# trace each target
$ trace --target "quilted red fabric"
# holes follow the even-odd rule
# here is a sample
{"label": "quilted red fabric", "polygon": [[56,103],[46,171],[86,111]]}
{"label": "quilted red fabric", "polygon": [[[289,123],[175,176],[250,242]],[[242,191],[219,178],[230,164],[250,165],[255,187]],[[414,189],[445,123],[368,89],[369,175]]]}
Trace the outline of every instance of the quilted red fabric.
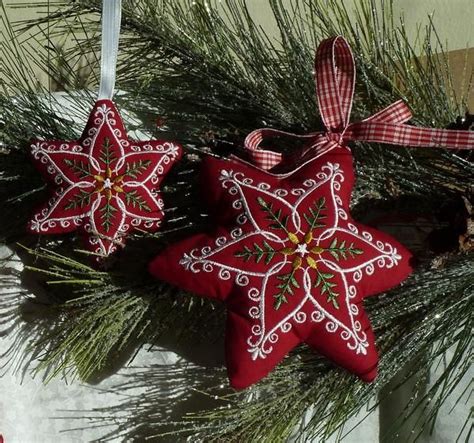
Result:
{"label": "quilted red fabric", "polygon": [[[378,358],[372,331],[362,303],[364,298],[395,286],[410,274],[410,253],[390,236],[355,222],[348,213],[354,174],[348,142],[358,140],[416,147],[442,147],[456,149],[472,149],[474,136],[468,131],[451,131],[410,126],[411,113],[406,104],[400,100],[360,122],[349,123],[355,84],[355,67],[352,53],[346,40],[340,36],[322,41],[316,54],[315,71],[318,103],[325,130],[310,134],[296,135],[269,128],[255,130],[246,138],[245,148],[256,167],[235,158],[233,162],[208,158],[204,161],[201,188],[216,226],[215,232],[196,235],[168,248],[150,264],[150,272],[158,278],[200,295],[225,301],[228,308],[226,340],[226,358],[231,385],[242,389],[261,379],[295,346],[303,341],[330,360],[369,382],[376,376]],[[260,144],[265,137],[282,135],[306,142],[304,148],[285,155],[275,150],[262,149]],[[287,169],[292,165],[300,165],[290,173],[278,175],[267,171]]]}
{"label": "quilted red fabric", "polygon": [[29,224],[29,231],[40,234],[55,234],[71,232],[77,229],[82,233],[87,248],[96,255],[98,262],[123,245],[127,233],[135,229],[153,231],[159,228],[163,215],[163,203],[158,190],[162,180],[173,164],[181,155],[181,147],[174,142],[162,141],[133,141],[128,139],[122,120],[113,102],[109,100],[98,100],[92,110],[87,125],[80,139],[76,141],[56,141],[34,140],[31,145],[32,160],[49,185],[50,199],[38,209]]}
{"label": "quilted red fabric", "polygon": [[321,156],[313,158],[292,172],[280,175],[270,173],[238,160],[228,161],[208,158],[203,161],[201,189],[216,226],[213,232],[195,235],[171,246],[153,260],[149,268],[154,276],[196,294],[221,300],[227,304],[226,357],[229,379],[234,388],[244,388],[258,381],[276,366],[292,348],[303,342],[338,365],[352,372],[365,381],[372,381],[376,375],[378,358],[372,330],[362,303],[364,298],[395,286],[410,274],[410,253],[390,236],[354,221],[348,212],[354,177],[351,152],[346,148],[341,147]]}

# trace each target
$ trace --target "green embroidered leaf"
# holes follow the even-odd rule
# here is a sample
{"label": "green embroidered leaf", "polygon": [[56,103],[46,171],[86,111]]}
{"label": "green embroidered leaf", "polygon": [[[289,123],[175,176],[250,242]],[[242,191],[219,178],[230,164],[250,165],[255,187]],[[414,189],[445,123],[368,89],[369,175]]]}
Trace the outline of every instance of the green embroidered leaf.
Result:
{"label": "green embroidered leaf", "polygon": [[337,301],[339,294],[332,289],[338,285],[334,282],[329,281],[334,277],[334,274],[321,272],[317,268],[317,277],[316,281],[314,285],[316,287],[321,287],[321,295],[327,294],[326,298],[328,302],[333,304],[336,309],[339,309],[339,305]]}
{"label": "green embroidered leaf", "polygon": [[267,265],[270,263],[274,256],[276,252],[272,247],[273,246],[269,245],[266,241],[264,241],[264,245],[266,256],[265,260],[265,264]]}
{"label": "green embroidered leaf", "polygon": [[328,273],[321,273],[321,276],[322,274],[324,278],[329,279],[334,277],[334,274]]}
{"label": "green embroidered leaf", "polygon": [[295,277],[296,270],[295,268],[289,273],[277,276],[277,279],[281,280],[281,283],[276,286],[280,291],[274,295],[275,300],[274,307],[277,311],[281,306],[282,304],[287,302],[286,294],[294,295],[294,288],[298,289],[301,287]]}
{"label": "green embroidered leaf", "polygon": [[328,248],[324,248],[325,251],[328,251],[338,262],[341,258],[346,260],[348,254],[352,258],[363,253],[363,250],[354,247],[354,245],[352,242],[347,248],[345,240],[338,244],[337,238],[334,238]]}
{"label": "green embroidered leaf", "polygon": [[111,163],[116,160],[116,156],[115,158],[113,151],[111,149],[113,145],[111,143],[109,138],[105,136],[101,151],[100,160],[104,162],[109,167]]}
{"label": "green embroidered leaf", "polygon": [[259,263],[263,258],[265,263],[265,264],[269,264],[275,255],[277,251],[274,250],[272,246],[265,241],[263,241],[263,247],[254,242],[253,246],[253,250],[247,246],[244,246],[243,251],[236,251],[233,256],[243,258],[245,262],[249,261],[253,257],[256,263]]}
{"label": "green embroidered leaf", "polygon": [[348,249],[349,254],[353,257],[356,255],[361,255],[363,252],[363,250],[358,248],[355,248],[353,243],[352,242]]}
{"label": "green embroidered leaf", "polygon": [[134,190],[129,192],[125,192],[126,204],[130,205],[134,208],[139,208],[140,210],[144,210],[150,212],[151,210],[147,203],[143,198],[138,192],[137,190]]}
{"label": "green embroidered leaf", "polygon": [[64,158],[64,163],[81,179],[92,176],[93,175],[91,172],[89,163],[74,159],[75,160],[65,159]]}
{"label": "green embroidered leaf", "polygon": [[254,243],[254,247],[256,252],[256,263],[259,263],[262,258],[264,254],[264,252],[263,250],[258,244]]}
{"label": "green embroidered leaf", "polygon": [[109,201],[107,201],[104,206],[100,209],[101,217],[101,221],[104,228],[107,233],[109,231],[111,226],[112,226],[112,222],[115,216],[114,213],[118,211],[116,208],[111,205]]}
{"label": "green embroidered leaf", "polygon": [[151,160],[142,160],[134,162],[133,162],[127,165],[127,168],[125,173],[123,175],[128,176],[136,180],[140,174],[144,172],[150,165],[151,164]]}
{"label": "green embroidered leaf", "polygon": [[244,250],[242,251],[238,251],[233,254],[237,257],[243,258],[245,262],[249,261],[252,257],[252,251],[248,246],[244,246]]}
{"label": "green embroidered leaf", "polygon": [[287,303],[287,299],[285,296],[281,295],[275,295],[275,298],[274,307],[277,311],[280,308],[283,303]]}
{"label": "green embroidered leaf", "polygon": [[329,296],[327,299],[327,301],[332,303],[335,308],[338,309],[340,308],[339,304],[336,298],[332,296]]}
{"label": "green embroidered leaf", "polygon": [[314,229],[320,227],[326,226],[322,223],[318,223],[318,221],[326,218],[326,215],[320,213],[326,209],[326,202],[325,197],[321,197],[314,203],[313,207],[308,208],[310,214],[303,214],[305,219],[310,226],[309,229],[310,233]]}
{"label": "green embroidered leaf", "polygon": [[92,192],[87,192],[81,189],[80,191],[79,189],[79,194],[76,194],[73,198],[69,200],[67,205],[63,207],[66,210],[80,208],[82,208],[90,204],[91,200]]}
{"label": "green embroidered leaf", "polygon": [[297,288],[300,288],[300,286],[296,279],[293,277],[292,276],[290,280],[292,285]]}
{"label": "green embroidered leaf", "polygon": [[289,217],[288,215],[282,217],[282,211],[283,210],[279,209],[275,212],[273,209],[273,204],[267,202],[261,197],[257,197],[257,201],[259,204],[262,210],[268,214],[266,220],[275,222],[269,226],[273,229],[281,229],[287,232],[287,225]]}

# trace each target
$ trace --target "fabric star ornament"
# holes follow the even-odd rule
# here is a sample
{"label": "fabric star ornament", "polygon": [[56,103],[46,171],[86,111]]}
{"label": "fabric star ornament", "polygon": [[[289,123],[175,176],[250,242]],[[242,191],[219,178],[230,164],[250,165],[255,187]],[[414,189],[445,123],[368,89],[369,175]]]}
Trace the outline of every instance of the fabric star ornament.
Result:
{"label": "fabric star ornament", "polygon": [[[244,388],[260,380],[293,348],[303,341],[338,365],[352,372],[365,381],[372,381],[376,375],[378,358],[373,333],[363,306],[364,298],[389,289],[403,281],[411,272],[409,252],[390,236],[354,221],[350,215],[349,206],[354,177],[351,152],[347,142],[357,140],[415,147],[443,147],[457,149],[473,149],[474,138],[471,132],[414,127],[406,124],[412,116],[405,102],[398,101],[363,121],[350,123],[355,81],[355,66],[351,50],[345,39],[340,36],[323,41],[317,51],[315,69],[318,105],[326,131],[304,135],[297,135],[267,128],[254,131],[246,138],[245,147],[253,165],[235,158],[231,161],[208,158],[203,161],[201,177],[205,200],[216,226],[213,232],[196,235],[169,247],[151,262],[149,269],[154,276],[196,294],[225,301],[228,309],[226,336],[226,361],[231,384],[237,388]],[[263,139],[275,135],[295,138],[306,143],[288,155],[259,147]],[[289,172],[277,175],[276,170]]]}
{"label": "fabric star ornament", "polygon": [[158,190],[162,181],[171,167],[181,156],[181,147],[174,142],[162,141],[133,141],[128,139],[122,120],[113,102],[107,99],[97,101],[91,112],[88,122],[81,138],[76,141],[55,141],[34,140],[31,145],[31,155],[35,165],[49,184],[50,198],[35,214],[29,224],[29,231],[39,234],[58,234],[79,230],[84,238],[87,249],[96,254],[98,262],[124,244],[126,235],[133,230],[154,231],[159,228],[163,217],[163,201]]}
{"label": "fabric star ornament", "polygon": [[373,334],[362,304],[363,298],[390,288],[402,281],[411,271],[408,251],[388,235],[357,223],[350,216],[349,205],[354,179],[351,153],[346,150],[339,150],[311,160],[293,172],[283,175],[271,174],[239,160],[233,162],[209,158],[203,161],[202,187],[217,227],[213,233],[196,235],[168,248],[150,264],[150,271],[154,276],[197,294],[225,301],[228,308],[226,335],[226,359],[231,385],[243,389],[261,379],[295,346],[304,342],[339,365],[369,382],[376,376],[377,356]]}

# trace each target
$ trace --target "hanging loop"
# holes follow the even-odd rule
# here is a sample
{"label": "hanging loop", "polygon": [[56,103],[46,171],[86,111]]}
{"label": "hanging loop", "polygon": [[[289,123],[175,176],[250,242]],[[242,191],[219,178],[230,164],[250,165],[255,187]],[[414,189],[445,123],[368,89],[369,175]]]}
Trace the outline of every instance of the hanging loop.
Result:
{"label": "hanging loop", "polygon": [[375,114],[359,122],[350,123],[350,117],[354,95],[355,76],[356,74],[354,58],[350,46],[343,37],[338,36],[322,41],[316,53],[315,68],[316,91],[319,109],[325,128],[323,132],[298,135],[268,128],[258,129],[249,134],[245,141],[245,148],[255,165],[265,170],[269,170],[287,161],[282,154],[268,149],[262,149],[260,145],[264,138],[284,135],[292,138],[307,140],[307,147],[295,153],[292,160],[303,161],[308,154],[317,157],[338,148],[348,149],[347,144],[352,141],[359,141],[380,143],[410,147],[439,147],[449,149],[474,149],[474,132],[468,131],[416,127],[406,124],[412,117],[410,110],[402,100],[398,100]]}
{"label": "hanging loop", "polygon": [[102,9],[102,29],[101,52],[101,63],[100,84],[98,96],[98,100],[105,99],[112,99],[114,92],[119,38],[121,21],[121,0],[103,0]]}

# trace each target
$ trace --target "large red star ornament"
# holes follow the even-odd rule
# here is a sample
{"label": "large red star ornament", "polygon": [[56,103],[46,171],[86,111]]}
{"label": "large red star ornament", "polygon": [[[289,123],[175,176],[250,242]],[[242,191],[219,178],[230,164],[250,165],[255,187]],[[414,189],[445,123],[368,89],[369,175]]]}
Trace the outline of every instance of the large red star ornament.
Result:
{"label": "large red star ornament", "polygon": [[49,185],[51,195],[49,199],[35,214],[29,224],[29,231],[40,234],[57,234],[80,230],[90,251],[97,255],[98,261],[115,251],[118,246],[123,246],[125,237],[131,230],[155,231],[159,228],[163,217],[163,202],[158,189],[164,177],[174,163],[180,158],[182,149],[177,143],[165,141],[133,141],[128,139],[122,120],[112,100],[98,100],[92,110],[82,137],[76,141],[54,141],[34,140],[31,146],[31,155],[34,163]]}
{"label": "large red star ornament", "polygon": [[[456,149],[472,149],[474,138],[470,132],[415,127],[405,124],[412,116],[405,102],[398,101],[361,122],[349,123],[355,83],[355,64],[349,44],[340,36],[322,41],[317,51],[315,69],[318,105],[326,131],[298,136],[268,128],[254,131],[246,138],[245,145],[253,165],[238,159],[227,161],[208,158],[203,161],[202,187],[208,208],[217,225],[213,233],[196,235],[168,248],[150,264],[150,272],[160,279],[200,295],[225,301],[228,308],[226,339],[226,359],[231,385],[242,389],[261,379],[295,346],[304,342],[321,354],[367,381],[374,380],[378,359],[372,330],[362,304],[364,298],[389,289],[404,280],[411,272],[409,252],[390,236],[354,221],[349,214],[350,197],[354,182],[352,155],[347,145],[349,141],[358,140],[415,147],[444,147]],[[306,141],[304,148],[287,156],[259,147],[263,137],[283,135]],[[275,170],[289,170],[292,164],[293,170],[285,174],[275,174]]]}
{"label": "large red star ornament", "polygon": [[236,159],[232,162],[209,158],[204,160],[202,168],[202,188],[206,190],[205,197],[217,225],[214,233],[196,235],[168,248],[150,264],[150,272],[158,278],[200,295],[225,301],[228,308],[226,339],[226,359],[231,385],[236,388],[244,388],[261,379],[295,346],[302,342],[368,382],[376,376],[377,356],[373,333],[362,305],[363,298],[394,287],[412,271],[409,264],[410,253],[389,235],[355,222],[349,214],[349,203],[354,180],[352,157],[348,150],[339,149],[310,161],[290,173],[282,175],[272,174]]}

